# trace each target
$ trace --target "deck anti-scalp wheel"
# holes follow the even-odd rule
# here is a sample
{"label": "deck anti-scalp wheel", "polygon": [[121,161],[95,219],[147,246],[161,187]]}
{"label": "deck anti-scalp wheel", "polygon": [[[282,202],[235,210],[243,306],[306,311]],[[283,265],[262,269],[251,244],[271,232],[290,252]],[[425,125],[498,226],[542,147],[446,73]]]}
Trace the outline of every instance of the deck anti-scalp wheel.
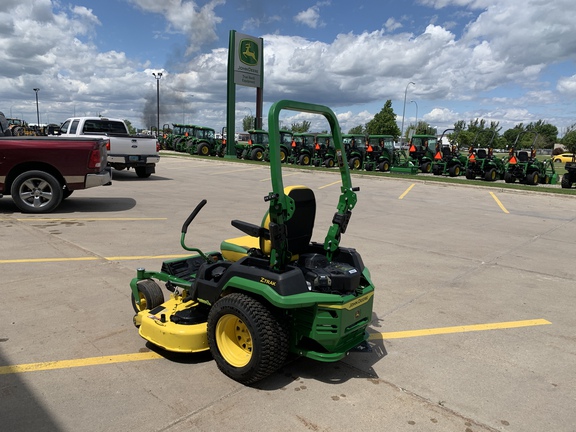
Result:
{"label": "deck anti-scalp wheel", "polygon": [[211,309],[208,318],[208,341],[212,355],[221,371],[232,379],[244,384],[250,384],[262,379],[274,372],[285,362],[288,352],[288,332],[285,325],[270,310],[257,300],[247,295],[240,293],[233,293],[217,301]]}
{"label": "deck anti-scalp wheel", "polygon": [[137,287],[139,296],[140,304],[136,303],[136,299],[131,294],[131,303],[136,313],[140,312],[147,309],[153,309],[164,302],[164,298],[162,290],[158,284],[154,281],[149,279],[138,281]]}

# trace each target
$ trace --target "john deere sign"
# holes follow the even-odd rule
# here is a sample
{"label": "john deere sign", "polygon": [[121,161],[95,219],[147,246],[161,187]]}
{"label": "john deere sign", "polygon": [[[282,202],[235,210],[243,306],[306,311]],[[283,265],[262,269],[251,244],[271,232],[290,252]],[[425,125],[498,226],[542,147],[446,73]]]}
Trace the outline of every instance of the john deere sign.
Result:
{"label": "john deere sign", "polygon": [[262,39],[238,33],[235,33],[235,48],[234,71],[234,84],[252,87],[262,87]]}

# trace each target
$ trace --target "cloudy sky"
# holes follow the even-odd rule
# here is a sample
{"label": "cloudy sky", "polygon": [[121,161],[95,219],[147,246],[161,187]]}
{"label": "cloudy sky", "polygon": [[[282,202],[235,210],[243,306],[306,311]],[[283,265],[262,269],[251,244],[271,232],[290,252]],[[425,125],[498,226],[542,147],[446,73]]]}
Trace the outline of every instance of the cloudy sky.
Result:
{"label": "cloudy sky", "polygon": [[[390,98],[400,126],[406,93],[405,125],[419,118],[441,129],[451,127],[455,121],[479,118],[500,122],[503,131],[521,122],[528,123],[541,119],[558,127],[560,134],[576,121],[576,34],[574,22],[576,7],[574,0],[355,0],[293,1],[247,0],[4,0],[0,20],[0,110],[8,115],[36,123],[35,88],[39,88],[40,123],[59,123],[73,115],[101,115],[129,119],[137,128],[156,124],[156,82],[152,72],[163,72],[160,83],[161,123],[194,123],[219,129],[225,125],[227,49],[230,29],[264,39],[265,64],[265,111],[277,99],[292,99],[328,105],[338,114],[343,132],[370,120]],[[255,114],[255,89],[237,87],[237,126],[245,115]],[[286,125],[306,117],[286,117]]]}

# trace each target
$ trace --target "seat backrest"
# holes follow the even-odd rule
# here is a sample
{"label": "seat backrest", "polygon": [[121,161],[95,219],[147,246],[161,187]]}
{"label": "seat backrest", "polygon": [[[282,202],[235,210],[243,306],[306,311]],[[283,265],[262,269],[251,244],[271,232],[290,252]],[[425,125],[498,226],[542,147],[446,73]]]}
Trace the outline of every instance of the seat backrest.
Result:
{"label": "seat backrest", "polygon": [[518,160],[521,162],[528,162],[529,158],[528,156],[528,152],[524,151],[520,151],[519,153],[518,151]]}
{"label": "seat backrest", "polygon": [[487,153],[485,149],[477,149],[476,153],[478,158],[481,159],[485,159],[487,157]]}
{"label": "seat backrest", "polygon": [[[294,205],[295,209],[291,218],[286,221],[288,250],[294,255],[300,254],[306,250],[311,241],[315,219],[316,205],[314,194],[312,190],[304,186],[289,186],[284,189],[285,194],[294,200]],[[260,244],[260,248],[265,255],[269,255],[271,251],[271,242],[268,240],[261,239]],[[262,225],[267,228],[270,221],[268,213],[264,219]]]}

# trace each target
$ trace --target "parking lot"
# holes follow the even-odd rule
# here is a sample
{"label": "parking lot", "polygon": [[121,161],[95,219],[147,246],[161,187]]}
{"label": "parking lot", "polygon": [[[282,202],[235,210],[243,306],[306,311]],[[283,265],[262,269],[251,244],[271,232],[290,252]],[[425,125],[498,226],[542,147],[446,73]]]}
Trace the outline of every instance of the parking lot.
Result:
{"label": "parking lot", "polygon": [[[188,243],[206,250],[216,250],[223,239],[242,235],[229,223],[234,218],[258,224],[267,208],[263,198],[271,189],[267,166],[235,163],[220,159],[163,157],[154,176],[142,181],[132,172],[115,172],[112,186],[74,192],[52,215],[20,214],[8,196],[0,200],[0,256],[2,317],[0,321],[0,418],[3,431],[213,431],[220,430],[337,431],[364,430],[468,432],[487,431],[574,431],[576,392],[575,279],[576,197],[539,193],[537,186],[526,192],[482,187],[482,181],[454,186],[419,180],[353,175],[353,184],[360,187],[358,202],[341,244],[359,250],[376,286],[369,352],[353,352],[341,363],[320,363],[305,359],[292,359],[279,372],[249,388],[241,385],[219,372],[209,354],[177,355],[163,352],[141,339],[132,323],[129,283],[137,268],[158,269],[165,258],[185,253],[179,246],[181,225],[201,198],[209,201],[188,230]],[[285,168],[284,185],[303,184],[314,190],[318,205],[313,240],[322,241],[331,222],[339,192],[338,173]]]}

